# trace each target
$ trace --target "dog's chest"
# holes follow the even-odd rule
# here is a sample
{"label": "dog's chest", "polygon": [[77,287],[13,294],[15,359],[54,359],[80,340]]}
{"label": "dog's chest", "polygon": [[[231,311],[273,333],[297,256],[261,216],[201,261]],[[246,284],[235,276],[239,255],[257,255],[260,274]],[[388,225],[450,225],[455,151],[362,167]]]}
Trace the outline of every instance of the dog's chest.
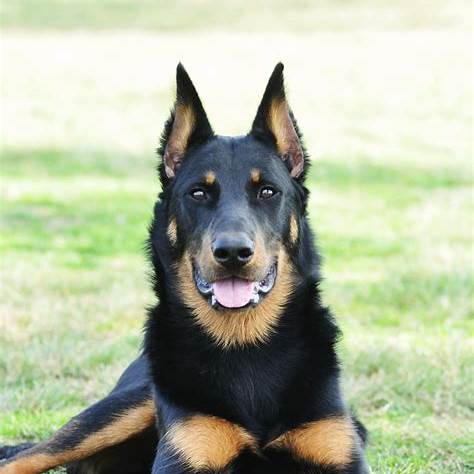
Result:
{"label": "dog's chest", "polygon": [[263,438],[271,437],[273,432],[278,431],[281,424],[284,410],[284,400],[291,388],[291,381],[295,374],[296,366],[294,358],[290,353],[283,358],[272,359],[265,355],[254,357],[243,357],[227,360],[220,364],[213,367],[215,395],[231,417],[236,420],[245,428],[259,435]]}

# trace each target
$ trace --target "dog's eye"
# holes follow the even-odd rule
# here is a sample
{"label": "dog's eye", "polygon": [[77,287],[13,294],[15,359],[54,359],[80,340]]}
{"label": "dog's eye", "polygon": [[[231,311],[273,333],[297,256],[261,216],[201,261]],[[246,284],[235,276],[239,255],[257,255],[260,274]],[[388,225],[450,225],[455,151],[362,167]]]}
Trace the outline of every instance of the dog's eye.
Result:
{"label": "dog's eye", "polygon": [[261,188],[258,194],[258,198],[261,199],[268,199],[272,197],[277,193],[276,189],[270,186],[266,186],[262,188]]}
{"label": "dog's eye", "polygon": [[190,195],[194,200],[198,201],[202,201],[206,199],[207,199],[207,194],[204,190],[199,188],[195,188],[190,191]]}

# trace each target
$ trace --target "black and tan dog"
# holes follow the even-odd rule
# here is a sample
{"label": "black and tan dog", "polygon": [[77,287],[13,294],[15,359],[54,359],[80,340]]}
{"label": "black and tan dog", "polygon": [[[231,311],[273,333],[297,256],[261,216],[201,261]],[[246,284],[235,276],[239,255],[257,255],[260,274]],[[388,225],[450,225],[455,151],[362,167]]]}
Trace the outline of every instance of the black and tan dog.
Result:
{"label": "black and tan dog", "polygon": [[308,162],[299,131],[285,98],[282,64],[277,65],[271,77],[249,134],[239,137],[215,136],[194,86],[181,64],[177,68],[177,102],[162,136],[160,174],[163,190],[156,205],[149,240],[149,251],[154,270],[153,286],[160,303],[149,311],[143,354],[128,367],[111,394],[73,419],[50,439],[36,445],[4,448],[0,474],[39,473],[59,465],[67,465],[70,473],[141,473],[168,474],[217,473],[253,474],[369,473],[364,457],[365,428],[352,417],[341,395],[339,363],[334,348],[339,332],[330,313],[320,302],[318,260],[306,216],[307,189],[303,185]]}

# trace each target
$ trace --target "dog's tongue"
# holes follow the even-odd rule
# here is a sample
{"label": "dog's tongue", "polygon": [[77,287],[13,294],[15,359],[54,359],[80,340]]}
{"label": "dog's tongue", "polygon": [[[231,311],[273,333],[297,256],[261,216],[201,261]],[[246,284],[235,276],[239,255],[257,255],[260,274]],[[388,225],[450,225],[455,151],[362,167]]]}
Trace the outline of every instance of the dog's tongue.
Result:
{"label": "dog's tongue", "polygon": [[213,283],[214,296],[221,305],[228,308],[236,308],[245,306],[250,302],[253,291],[253,282],[238,278],[231,277]]}

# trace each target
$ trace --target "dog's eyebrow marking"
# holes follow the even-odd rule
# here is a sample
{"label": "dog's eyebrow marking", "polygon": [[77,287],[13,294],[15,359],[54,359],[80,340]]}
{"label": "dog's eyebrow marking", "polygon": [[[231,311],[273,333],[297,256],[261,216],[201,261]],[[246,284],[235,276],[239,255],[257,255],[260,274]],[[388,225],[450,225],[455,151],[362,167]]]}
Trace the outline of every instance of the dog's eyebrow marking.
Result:
{"label": "dog's eyebrow marking", "polygon": [[287,450],[297,457],[315,464],[326,466],[344,467],[350,463],[353,457],[356,446],[356,434],[352,422],[348,416],[333,416],[327,418],[305,424],[295,429],[285,433],[268,445],[270,447]]}
{"label": "dog's eyebrow marking", "polygon": [[224,468],[246,448],[255,449],[256,443],[252,436],[241,427],[224,419],[213,416],[195,415],[188,419],[174,424],[165,436],[167,443],[174,452],[178,453],[188,466],[196,470],[210,469],[219,471]]}
{"label": "dog's eyebrow marking", "polygon": [[255,169],[252,169],[250,174],[252,183],[254,184],[258,184],[260,182],[261,178],[261,173],[259,169],[253,168]]}
{"label": "dog's eyebrow marking", "polygon": [[212,171],[207,171],[205,174],[204,179],[205,183],[209,186],[211,186],[215,183],[216,179],[216,176],[214,172]]}

